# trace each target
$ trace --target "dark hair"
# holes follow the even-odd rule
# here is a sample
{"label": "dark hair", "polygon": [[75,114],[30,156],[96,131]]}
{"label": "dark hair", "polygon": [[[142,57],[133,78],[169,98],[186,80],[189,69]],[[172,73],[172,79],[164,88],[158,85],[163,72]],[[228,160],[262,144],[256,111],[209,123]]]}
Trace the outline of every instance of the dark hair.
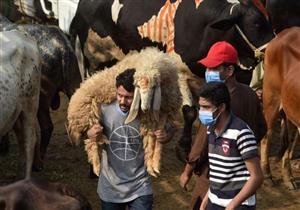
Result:
{"label": "dark hair", "polygon": [[228,66],[233,66],[234,70],[233,71],[233,75],[235,75],[236,71],[240,69],[237,63],[223,63],[222,65],[226,68],[230,67]]}
{"label": "dark hair", "polygon": [[122,85],[125,89],[125,90],[129,92],[133,92],[134,90],[134,77],[135,69],[131,68],[133,69],[127,69],[123,72],[119,74],[116,78],[116,86],[117,88]]}
{"label": "dark hair", "polygon": [[226,110],[230,110],[230,96],[229,91],[226,85],[222,82],[208,82],[210,83],[205,83],[200,89],[199,93],[199,97],[205,98],[207,100],[217,107],[224,103],[226,107]]}

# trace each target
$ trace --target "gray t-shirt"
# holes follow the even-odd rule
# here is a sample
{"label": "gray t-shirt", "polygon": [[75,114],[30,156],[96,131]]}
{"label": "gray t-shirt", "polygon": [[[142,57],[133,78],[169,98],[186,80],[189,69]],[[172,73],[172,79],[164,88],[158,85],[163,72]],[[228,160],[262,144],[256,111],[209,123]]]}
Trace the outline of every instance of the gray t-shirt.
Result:
{"label": "gray t-shirt", "polygon": [[104,128],[104,133],[110,141],[110,144],[106,145],[102,151],[101,170],[99,178],[97,191],[101,199],[107,202],[120,203],[132,201],[138,197],[152,194],[152,186],[150,177],[147,172],[144,162],[144,154],[143,143],[139,129],[140,123],[138,119],[126,125],[124,123],[128,113],[123,113],[120,109],[118,104],[116,101],[110,104],[105,104],[101,106],[102,120],[101,124]]}

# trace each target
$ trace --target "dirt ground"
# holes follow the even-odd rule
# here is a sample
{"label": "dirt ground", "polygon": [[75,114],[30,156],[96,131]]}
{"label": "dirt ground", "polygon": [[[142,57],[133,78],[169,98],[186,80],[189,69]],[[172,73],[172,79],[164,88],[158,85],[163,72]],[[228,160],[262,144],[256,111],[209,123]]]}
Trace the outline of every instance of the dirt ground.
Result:
{"label": "dirt ground", "polygon": [[[44,171],[32,175],[37,176],[52,181],[58,181],[72,185],[81,190],[90,202],[94,210],[100,209],[100,203],[96,192],[97,180],[88,178],[89,167],[87,163],[86,155],[82,146],[73,149],[68,142],[67,135],[64,127],[65,117],[66,119],[67,100],[63,96],[62,105],[58,111],[53,111],[52,114],[55,128],[48,150],[45,161]],[[173,141],[164,146],[163,153],[161,176],[153,179],[154,189],[154,210],[183,210],[188,209],[191,194],[191,190],[195,181],[193,179],[188,186],[188,192],[183,191],[180,187],[178,181],[180,174],[185,165],[176,159],[174,151],[175,138]],[[289,190],[281,183],[280,172],[280,163],[275,161],[275,157],[272,157],[272,171],[278,184],[274,187],[262,186],[258,192],[258,210],[275,210],[279,209],[296,210],[300,209],[300,189],[296,190]],[[17,156],[18,154],[16,142],[11,142],[10,153],[5,156],[0,156],[0,186],[13,182],[15,178],[17,170]],[[300,171],[294,171],[294,175],[300,187]],[[298,145],[296,153],[299,157],[300,150]]]}

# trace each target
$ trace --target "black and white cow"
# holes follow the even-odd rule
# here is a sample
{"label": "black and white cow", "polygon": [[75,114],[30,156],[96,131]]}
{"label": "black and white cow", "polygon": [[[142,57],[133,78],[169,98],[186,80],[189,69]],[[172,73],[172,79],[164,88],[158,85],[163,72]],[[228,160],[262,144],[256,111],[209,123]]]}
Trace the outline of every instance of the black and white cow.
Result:
{"label": "black and white cow", "polygon": [[[56,26],[46,26],[35,24],[14,24],[0,14],[0,31],[4,31],[12,29],[16,29],[21,32],[29,36],[34,38],[37,42],[41,58],[41,72],[42,70],[40,96],[38,114],[38,118],[41,130],[41,145],[40,149],[42,158],[46,152],[52,133],[54,127],[50,115],[50,107],[54,110],[58,108],[60,104],[59,92],[62,91],[70,98],[71,96],[79,86],[82,81],[76,57],[73,49],[65,34]],[[39,168],[43,165],[39,159],[36,157],[34,165]]]}
{"label": "black and white cow", "polygon": [[31,175],[31,170],[33,159],[34,150],[37,140],[37,135],[39,130],[38,126],[37,117],[40,87],[41,69],[40,57],[37,44],[33,39],[16,30],[10,30],[6,31],[0,31],[0,98],[0,141],[5,134],[12,129],[15,131],[19,147],[19,162],[20,170],[17,171],[20,178],[29,178]]}
{"label": "black and white cow", "polygon": [[[182,60],[188,65],[192,72],[198,75],[203,74],[204,67],[197,64],[197,60],[204,57],[213,43],[222,40],[227,40],[237,48],[241,65],[246,69],[253,69],[257,61],[258,54],[263,49],[259,48],[264,45],[273,38],[272,30],[263,13],[254,5],[253,0],[244,0],[240,2],[236,0],[155,0],[151,1],[145,0],[136,1],[132,0],[100,0],[96,1],[88,0],[80,0],[76,14],[72,22],[70,32],[73,37],[79,35],[82,47],[86,40],[88,33],[88,29],[92,28],[101,38],[110,37],[112,41],[126,53],[133,49],[138,50],[151,45],[157,46],[170,53],[174,53],[179,54]],[[251,70],[248,75],[251,76]]]}

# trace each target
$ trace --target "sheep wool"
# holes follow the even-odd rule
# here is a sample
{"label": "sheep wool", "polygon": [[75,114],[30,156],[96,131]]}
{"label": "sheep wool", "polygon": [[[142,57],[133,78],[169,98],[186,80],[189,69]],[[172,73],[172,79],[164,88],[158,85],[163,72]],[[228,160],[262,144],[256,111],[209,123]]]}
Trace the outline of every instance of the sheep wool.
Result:
{"label": "sheep wool", "polygon": [[[102,103],[110,103],[116,99],[116,91],[115,82],[116,78],[120,73],[129,68],[135,68],[134,81],[135,89],[133,102],[125,123],[129,123],[139,116],[141,123],[141,134],[143,137],[143,143],[145,151],[145,163],[148,173],[156,177],[160,172],[161,144],[155,138],[153,132],[157,129],[164,129],[167,122],[172,122],[180,117],[180,110],[183,103],[183,98],[189,100],[191,94],[188,89],[186,73],[183,73],[175,59],[155,48],[147,48],[138,53],[135,51],[131,52],[115,65],[97,73],[82,83],[80,87],[71,98],[68,109],[67,116],[68,123],[67,128],[71,142],[78,146],[82,137],[92,125],[101,120],[101,113],[99,113],[99,108]],[[106,136],[102,135],[96,142],[85,140],[89,161],[93,164],[94,170],[99,176],[100,166],[100,159],[101,145],[105,143],[109,143]],[[187,96],[182,96],[185,91]],[[184,77],[179,78],[180,74]]]}

